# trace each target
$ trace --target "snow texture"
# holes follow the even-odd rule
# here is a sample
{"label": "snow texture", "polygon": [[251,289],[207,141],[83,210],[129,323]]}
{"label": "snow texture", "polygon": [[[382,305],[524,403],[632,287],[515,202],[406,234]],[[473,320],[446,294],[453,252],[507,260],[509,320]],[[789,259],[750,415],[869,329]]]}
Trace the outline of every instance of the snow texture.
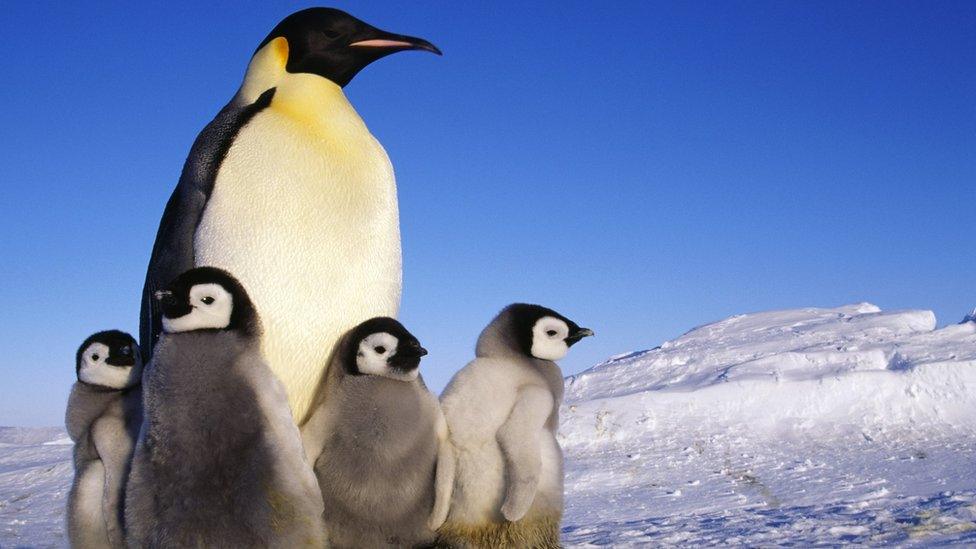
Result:
{"label": "snow texture", "polygon": [[64,529],[64,509],[73,473],[71,459],[72,443],[63,429],[57,428],[32,429],[0,427],[0,547],[62,547],[67,545]]}
{"label": "snow texture", "polygon": [[[934,315],[927,311],[883,312],[868,303],[829,309],[802,309],[742,315],[704,326],[651,350],[620,355],[568,379],[559,438],[566,455],[566,512],[563,531],[564,544],[571,547],[665,545],[837,545],[846,543],[915,545],[976,544],[976,322],[967,322],[937,329]],[[0,546],[64,546],[63,508],[71,477],[70,445],[61,429],[0,428]]]}
{"label": "snow texture", "polygon": [[868,303],[830,309],[800,309],[737,316],[696,329],[653,350],[616,357],[567,380],[567,398],[561,425],[561,441],[567,456],[567,506],[563,539],[571,546],[670,544],[713,545],[791,545],[976,543],[976,323],[965,323],[936,330],[936,318],[928,311],[883,312]]}

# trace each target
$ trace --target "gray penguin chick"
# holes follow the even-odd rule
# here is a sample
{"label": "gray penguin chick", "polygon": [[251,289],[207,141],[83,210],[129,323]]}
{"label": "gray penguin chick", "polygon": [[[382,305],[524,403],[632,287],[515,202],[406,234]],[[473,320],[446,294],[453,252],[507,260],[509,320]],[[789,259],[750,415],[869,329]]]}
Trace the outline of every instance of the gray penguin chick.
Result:
{"label": "gray penguin chick", "polygon": [[450,514],[440,531],[440,541],[453,547],[486,547],[559,548],[559,527],[563,510],[563,458],[556,436],[559,409],[563,395],[563,376],[555,361],[565,357],[571,345],[594,333],[550,309],[532,304],[512,304],[501,311],[480,335],[476,348],[476,358],[455,375],[441,395],[441,404],[458,458]]}
{"label": "gray penguin chick", "polygon": [[188,270],[155,297],[161,301],[163,332],[144,376],[145,419],[136,448],[126,496],[127,541],[131,547],[323,547],[322,498],[310,465],[306,462],[298,429],[294,425],[284,389],[263,360],[259,349],[260,322],[245,290],[233,276],[217,268],[205,267]]}
{"label": "gray penguin chick", "polygon": [[413,547],[431,544],[436,538],[435,531],[445,519],[453,480],[454,460],[444,419],[436,397],[428,391],[418,371],[420,359],[426,352],[414,336],[393,318],[377,317],[361,323],[342,338],[328,370],[320,400],[302,430],[306,451],[315,469],[324,500],[326,530],[330,546],[343,548],[378,547]]}
{"label": "gray penguin chick", "polygon": [[75,443],[73,451],[74,479],[68,496],[67,515],[67,530],[70,545],[75,548],[125,547],[122,527],[124,491],[136,438],[142,421],[142,404],[140,385],[142,366],[138,345],[132,336],[121,331],[111,330],[93,334],[82,343],[76,354],[76,373],[78,380],[72,388],[66,409],[65,424],[70,437]]}

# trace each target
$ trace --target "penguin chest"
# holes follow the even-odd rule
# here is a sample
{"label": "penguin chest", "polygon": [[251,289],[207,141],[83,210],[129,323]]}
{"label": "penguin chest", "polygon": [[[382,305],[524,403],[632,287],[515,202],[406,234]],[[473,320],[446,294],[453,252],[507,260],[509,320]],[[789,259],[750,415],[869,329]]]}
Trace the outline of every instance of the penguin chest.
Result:
{"label": "penguin chest", "polygon": [[532,511],[543,516],[560,516],[563,509],[563,458],[561,449],[553,433],[546,429],[540,435],[540,454],[541,462],[540,477],[536,497],[532,506]]}
{"label": "penguin chest", "polygon": [[262,350],[272,370],[284,384],[296,420],[304,417],[336,339],[345,331],[370,316],[396,315],[400,297],[401,267],[396,188],[387,154],[364,127],[329,132],[306,120],[297,119],[275,109],[273,105],[255,116],[237,135],[220,167],[211,195],[195,235],[195,264],[222,267],[240,279],[254,302],[263,325]]}
{"label": "penguin chest", "polygon": [[[105,469],[102,460],[93,460],[76,469],[74,483],[70,496],[70,519],[75,531],[88,534],[93,540],[103,544],[108,538],[105,529],[105,517],[103,511],[103,496],[105,485]],[[79,540],[73,540],[76,544]]]}

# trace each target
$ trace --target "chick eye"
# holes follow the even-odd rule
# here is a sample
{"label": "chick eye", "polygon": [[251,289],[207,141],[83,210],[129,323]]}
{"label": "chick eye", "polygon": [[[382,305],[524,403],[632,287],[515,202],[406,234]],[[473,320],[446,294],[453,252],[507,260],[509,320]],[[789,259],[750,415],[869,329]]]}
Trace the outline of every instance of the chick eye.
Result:
{"label": "chick eye", "polygon": [[547,330],[547,332],[546,332],[548,336],[553,337],[557,335],[557,331],[553,330]]}
{"label": "chick eye", "polygon": [[215,299],[210,296],[206,296],[201,299],[201,302],[207,305],[214,303]]}
{"label": "chick eye", "polygon": [[378,346],[374,348],[374,351],[378,353],[378,354],[382,354],[386,352],[386,348],[382,346]]}
{"label": "chick eye", "polygon": [[100,357],[98,354],[94,354],[92,355],[91,356],[92,360],[97,361],[98,361]]}

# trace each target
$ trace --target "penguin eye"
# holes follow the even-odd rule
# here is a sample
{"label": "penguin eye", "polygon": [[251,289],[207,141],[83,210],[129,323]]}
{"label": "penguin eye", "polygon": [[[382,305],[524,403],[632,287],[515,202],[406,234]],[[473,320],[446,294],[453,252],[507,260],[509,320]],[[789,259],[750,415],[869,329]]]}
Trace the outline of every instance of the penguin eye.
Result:
{"label": "penguin eye", "polygon": [[382,354],[386,352],[386,351],[385,347],[381,346],[378,346],[374,348],[374,351],[378,353],[378,354]]}
{"label": "penguin eye", "polygon": [[323,30],[322,33],[325,37],[331,40],[333,40],[339,37],[340,33],[338,31],[330,29],[326,29],[328,30]]}
{"label": "penguin eye", "polygon": [[551,330],[547,330],[546,334],[551,337],[553,337],[557,335],[557,331],[553,330],[549,329]]}
{"label": "penguin eye", "polygon": [[214,303],[215,299],[210,296],[206,296],[201,299],[201,302],[207,305]]}
{"label": "penguin eye", "polygon": [[120,349],[120,353],[125,356],[128,356],[131,352],[131,351],[130,347],[126,346]]}
{"label": "penguin eye", "polygon": [[98,361],[100,357],[98,354],[94,354],[92,355],[91,356],[92,360],[97,361]]}

